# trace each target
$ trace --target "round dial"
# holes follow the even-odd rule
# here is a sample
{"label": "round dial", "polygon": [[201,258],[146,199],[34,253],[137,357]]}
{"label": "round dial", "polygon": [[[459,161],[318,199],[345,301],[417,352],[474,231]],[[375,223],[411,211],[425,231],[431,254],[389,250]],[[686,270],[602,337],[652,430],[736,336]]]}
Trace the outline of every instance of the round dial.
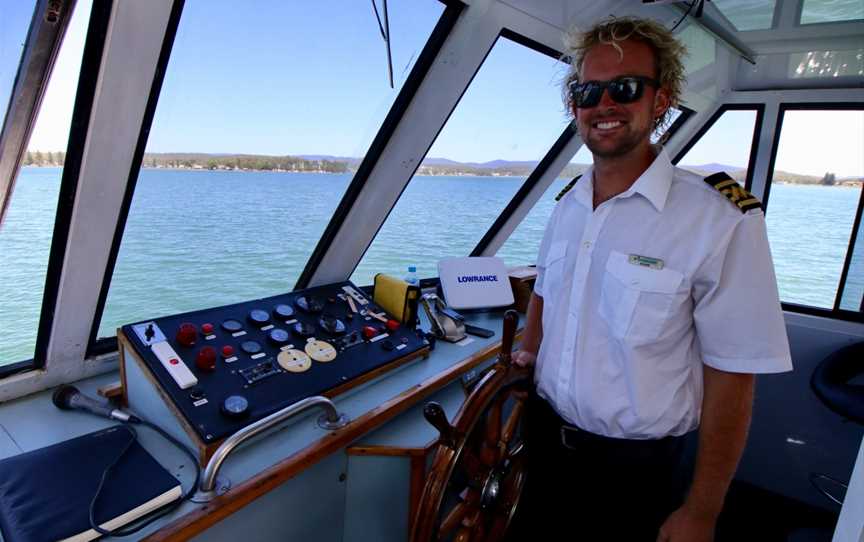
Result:
{"label": "round dial", "polygon": [[226,331],[230,333],[241,331],[243,327],[242,323],[233,319],[229,319],[222,322],[221,327]]}
{"label": "round dial", "polygon": [[221,408],[221,412],[225,415],[232,418],[241,418],[248,414],[249,408],[249,403],[245,397],[238,395],[233,395],[226,398],[222,403]]}
{"label": "round dial", "polygon": [[261,346],[258,342],[254,341],[244,341],[240,346],[243,351],[249,354],[255,354],[261,352]]}
{"label": "round dial", "polygon": [[280,318],[291,318],[294,314],[294,310],[291,305],[283,304],[278,304],[274,309],[274,315]]}
{"label": "round dial", "polygon": [[277,357],[277,361],[284,370],[294,373],[304,372],[310,368],[312,364],[308,355],[302,351],[294,349],[289,349],[279,353]]}
{"label": "round dial", "polygon": [[269,322],[270,318],[269,313],[266,311],[258,309],[254,309],[249,313],[248,318],[252,323],[258,326],[262,326]]}
{"label": "round dial", "polygon": [[276,345],[283,345],[289,343],[290,336],[288,332],[282,329],[276,328],[269,331],[268,337],[271,342]]}
{"label": "round dial", "polygon": [[305,347],[305,351],[308,356],[314,360],[320,362],[330,362],[337,357],[337,351],[331,344],[321,340],[309,339]]}

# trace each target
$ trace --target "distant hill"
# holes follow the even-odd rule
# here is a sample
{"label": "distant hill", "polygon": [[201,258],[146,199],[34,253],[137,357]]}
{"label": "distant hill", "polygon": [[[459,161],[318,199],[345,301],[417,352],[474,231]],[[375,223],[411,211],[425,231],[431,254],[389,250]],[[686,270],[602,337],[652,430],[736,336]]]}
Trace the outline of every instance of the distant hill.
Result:
{"label": "distant hill", "polygon": [[[311,155],[285,156],[240,154],[191,153],[146,153],[141,167],[155,168],[215,170],[272,171],[335,173],[353,173],[361,162],[361,158],[326,155]],[[537,167],[538,161],[510,161],[501,159],[484,162],[461,162],[439,157],[431,157],[423,160],[417,171],[418,175],[442,176],[527,177]],[[776,170],[772,181],[777,183],[842,186],[861,186],[864,182],[864,177],[836,177],[828,172],[823,176],[805,175]],[[718,163],[683,166],[700,175],[707,176],[723,170],[742,184],[746,177],[746,169]],[[65,153],[53,152],[27,151],[23,165],[48,166],[64,166]],[[581,174],[588,168],[589,164],[569,163],[558,177],[569,179]]]}

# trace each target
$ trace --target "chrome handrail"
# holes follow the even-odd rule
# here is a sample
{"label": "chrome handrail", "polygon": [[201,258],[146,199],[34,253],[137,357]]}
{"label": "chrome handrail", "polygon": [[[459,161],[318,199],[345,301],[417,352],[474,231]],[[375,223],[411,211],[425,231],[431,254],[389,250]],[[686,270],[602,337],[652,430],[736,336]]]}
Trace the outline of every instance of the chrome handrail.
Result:
{"label": "chrome handrail", "polygon": [[345,426],[348,422],[348,418],[344,413],[340,414],[331,400],[322,396],[313,396],[294,403],[238,431],[226,439],[216,450],[204,469],[198,490],[191,500],[195,502],[209,502],[218,495],[215,489],[218,472],[225,459],[240,445],[254,437],[277,426],[288,419],[310,408],[317,407],[322,407],[326,411],[318,420],[318,425],[325,429],[334,430]]}

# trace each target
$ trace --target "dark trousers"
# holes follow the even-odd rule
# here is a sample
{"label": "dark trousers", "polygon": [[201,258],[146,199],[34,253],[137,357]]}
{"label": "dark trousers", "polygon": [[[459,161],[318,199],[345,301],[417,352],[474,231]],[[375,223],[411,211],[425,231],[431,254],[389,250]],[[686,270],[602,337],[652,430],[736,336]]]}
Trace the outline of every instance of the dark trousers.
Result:
{"label": "dark trousers", "polygon": [[657,440],[633,440],[609,438],[578,430],[565,430],[562,438],[562,425],[569,425],[539,396],[533,393],[527,405],[524,433],[528,465],[525,487],[508,540],[576,540],[655,541],[659,528],[671,512],[682,504],[685,486],[682,464],[685,437],[669,437]]}

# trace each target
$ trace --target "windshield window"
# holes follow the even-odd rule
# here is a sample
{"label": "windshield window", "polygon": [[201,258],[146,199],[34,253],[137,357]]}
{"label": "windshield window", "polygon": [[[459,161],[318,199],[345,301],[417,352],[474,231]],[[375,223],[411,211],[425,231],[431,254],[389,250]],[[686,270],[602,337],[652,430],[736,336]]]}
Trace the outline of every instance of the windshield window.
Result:
{"label": "windshield window", "polygon": [[[72,112],[90,13],[91,2],[83,0],[77,3],[68,27],[40,108],[24,161],[15,183],[6,215],[0,228],[0,334],[0,366],[33,358],[60,187],[61,176],[70,129]],[[11,20],[29,20],[33,10],[32,4],[9,3],[0,18],[5,27],[7,13]]]}
{"label": "windshield window", "polygon": [[227,304],[290,291],[445,7],[436,0],[389,0],[388,7],[395,89],[389,87],[386,50],[372,6],[367,2],[306,2],[302,4],[275,0],[254,3],[190,0],[185,3],[139,175],[98,333],[99,337],[114,336],[117,326],[137,320]]}
{"label": "windshield window", "polygon": [[[834,307],[841,275],[846,259],[864,178],[864,160],[860,151],[864,146],[864,111],[787,110],[783,113],[781,134],[767,202],[766,219],[781,300],[787,302],[827,309]],[[850,273],[847,278],[847,291],[861,290],[861,275],[854,276]],[[848,305],[855,304],[850,296]],[[861,268],[857,259],[855,269]]]}
{"label": "windshield window", "polygon": [[19,1],[9,9],[4,8],[0,20],[0,115],[5,116],[23,50],[24,44],[33,13],[35,1]]}
{"label": "windshield window", "polygon": [[370,246],[351,278],[357,284],[372,284],[375,272],[383,272],[402,277],[410,264],[416,266],[419,277],[438,276],[437,265],[440,258],[467,256],[567,125],[560,89],[560,82],[566,74],[566,66],[557,60],[501,36],[497,41],[419,168]]}
{"label": "windshield window", "polygon": [[676,164],[703,177],[719,172],[725,172],[744,186],[747,178],[757,114],[757,110],[726,110],[719,117]]}

